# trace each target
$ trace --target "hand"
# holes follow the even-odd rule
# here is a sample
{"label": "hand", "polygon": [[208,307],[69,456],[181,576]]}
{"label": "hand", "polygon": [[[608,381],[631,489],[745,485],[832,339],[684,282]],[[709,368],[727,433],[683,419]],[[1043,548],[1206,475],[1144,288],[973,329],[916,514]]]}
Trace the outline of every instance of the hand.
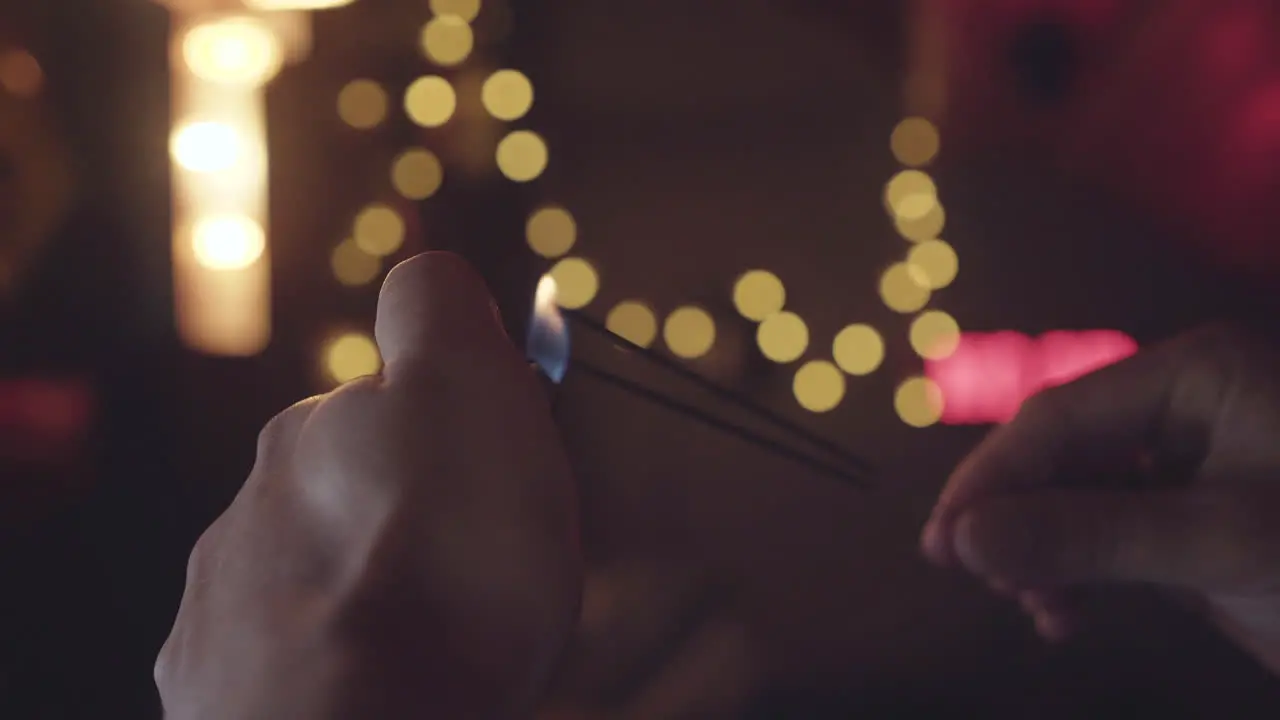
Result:
{"label": "hand", "polygon": [[941,564],[957,563],[1001,590],[1017,593],[1043,633],[1056,636],[1068,630],[1072,621],[1067,590],[1079,584],[1102,582],[1146,583],[1193,594],[1216,625],[1275,672],[1280,674],[1280,363],[1275,352],[1229,331],[1213,329],[1184,337],[1032,399],[1013,422],[994,431],[954,472],[923,534],[925,554]]}
{"label": "hand", "polygon": [[532,711],[574,629],[582,590],[577,515],[567,462],[543,392],[523,359],[506,338],[484,284],[464,262],[449,254],[431,253],[406,261],[389,274],[379,300],[376,334],[385,371],[287,409],[262,431],[255,468],[234,502],[201,538],[191,556],[185,593],[175,626],[157,662],[155,676],[170,720],[274,718],[490,718],[520,716]]}

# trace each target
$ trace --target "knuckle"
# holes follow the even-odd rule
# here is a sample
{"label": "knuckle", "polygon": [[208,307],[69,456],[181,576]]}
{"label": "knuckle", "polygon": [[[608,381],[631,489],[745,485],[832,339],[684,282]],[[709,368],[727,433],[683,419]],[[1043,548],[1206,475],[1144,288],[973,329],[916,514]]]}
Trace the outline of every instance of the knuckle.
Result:
{"label": "knuckle", "polygon": [[261,463],[269,463],[282,456],[290,454],[303,425],[310,416],[322,397],[312,397],[291,406],[270,419],[258,434],[257,443],[257,460]]}

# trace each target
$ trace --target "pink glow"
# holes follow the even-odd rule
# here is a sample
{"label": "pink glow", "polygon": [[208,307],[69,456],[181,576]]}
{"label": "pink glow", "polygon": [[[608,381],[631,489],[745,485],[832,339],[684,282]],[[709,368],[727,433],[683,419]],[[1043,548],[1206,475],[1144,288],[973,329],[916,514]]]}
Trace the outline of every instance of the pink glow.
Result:
{"label": "pink glow", "polygon": [[955,425],[1003,423],[1012,419],[1026,399],[1043,389],[1067,383],[1089,373],[1133,355],[1139,347],[1133,339],[1120,332],[1103,330],[1078,332],[1052,332],[1035,339],[1013,332],[963,334],[956,352],[947,359],[926,363],[926,375],[940,385],[945,401],[942,423]]}

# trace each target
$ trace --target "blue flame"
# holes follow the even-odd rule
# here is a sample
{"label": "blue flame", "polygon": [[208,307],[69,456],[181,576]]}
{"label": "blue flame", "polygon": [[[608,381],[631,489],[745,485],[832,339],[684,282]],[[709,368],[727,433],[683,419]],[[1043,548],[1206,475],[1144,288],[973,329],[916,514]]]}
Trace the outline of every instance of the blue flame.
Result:
{"label": "blue flame", "polygon": [[538,286],[531,317],[525,348],[528,359],[537,365],[550,380],[557,384],[562,382],[568,370],[571,346],[568,328],[556,302],[557,289],[554,280],[548,276],[544,276]]}

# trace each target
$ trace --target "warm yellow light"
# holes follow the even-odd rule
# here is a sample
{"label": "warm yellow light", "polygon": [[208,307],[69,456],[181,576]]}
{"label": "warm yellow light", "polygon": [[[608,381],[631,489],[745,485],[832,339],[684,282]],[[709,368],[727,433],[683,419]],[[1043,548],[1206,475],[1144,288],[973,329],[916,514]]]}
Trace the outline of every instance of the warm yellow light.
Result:
{"label": "warm yellow light", "polygon": [[252,9],[267,11],[306,10],[319,10],[332,9],[351,5],[356,0],[245,0],[246,6]]}
{"label": "warm yellow light", "polygon": [[942,360],[952,355],[958,347],[960,339],[960,327],[953,317],[943,311],[928,311],[920,315],[912,322],[909,333],[911,346],[920,357],[930,360]]}
{"label": "warm yellow light", "polygon": [[798,403],[806,410],[816,413],[823,413],[831,411],[839,405],[846,393],[846,382],[844,376],[836,366],[829,362],[815,360],[807,363],[798,370],[793,381],[793,393]]}
{"label": "warm yellow light", "polygon": [[641,301],[625,301],[620,303],[611,310],[606,319],[606,326],[610,331],[636,345],[647,348],[653,345],[657,335],[657,320],[653,311]]}
{"label": "warm yellow light", "polygon": [[492,116],[503,121],[514,121],[526,115],[531,109],[534,98],[533,86],[528,78],[521,72],[509,69],[495,71],[482,85],[481,96],[483,105]]}
{"label": "warm yellow light", "polygon": [[335,382],[341,384],[363,377],[375,374],[381,370],[382,363],[377,345],[368,335],[360,333],[349,333],[332,340],[328,345],[324,353],[324,364],[328,375]]}
{"label": "warm yellow light", "polygon": [[845,328],[838,333],[833,344],[833,356],[836,363],[845,372],[855,376],[865,376],[875,371],[882,365],[885,355],[885,346],[882,336],[871,326],[864,324],[854,324]]}
{"label": "warm yellow light", "polygon": [[0,88],[8,93],[21,98],[33,97],[39,93],[44,83],[44,73],[37,59],[27,51],[19,49],[11,49],[0,54]]}
{"label": "warm yellow light", "polygon": [[910,313],[917,312],[927,304],[931,296],[931,292],[923,283],[919,272],[913,272],[912,267],[905,263],[895,263],[882,275],[879,287],[880,297],[888,308],[900,313]]}
{"label": "warm yellow light", "polygon": [[439,16],[450,15],[458,17],[464,21],[471,22],[478,16],[481,8],[481,0],[430,0],[429,6],[433,14]]}
{"label": "warm yellow light", "polygon": [[565,258],[557,263],[548,273],[555,281],[558,292],[557,299],[560,306],[569,309],[580,309],[591,303],[597,295],[599,288],[599,276],[594,267],[586,260],[579,258]]}
{"label": "warm yellow light", "polygon": [[460,64],[470,55],[474,47],[474,34],[467,21],[455,15],[440,15],[429,21],[424,27],[421,34],[421,43],[422,49],[427,58],[437,65],[448,67]]}
{"label": "warm yellow light", "polygon": [[556,258],[568,253],[575,243],[577,235],[577,227],[575,219],[567,209],[559,206],[548,206],[536,210],[529,218],[526,225],[526,238],[531,249],[540,256],[548,258]]}
{"label": "warm yellow light", "polygon": [[685,306],[673,311],[666,319],[663,330],[664,340],[667,346],[674,355],[687,359],[695,359],[706,355],[713,347],[716,333],[714,320],[704,309],[693,306]]}
{"label": "warm yellow light", "polygon": [[945,288],[953,282],[958,273],[958,257],[952,246],[940,239],[925,241],[913,246],[907,257],[907,263],[918,272],[919,276],[925,280],[928,287],[935,290]]}
{"label": "warm yellow light", "polygon": [[944,407],[944,398],[940,387],[933,381],[922,377],[910,378],[900,385],[895,394],[895,409],[900,419],[910,427],[923,428],[936,424],[941,418]]}
{"label": "warm yellow light", "polygon": [[349,126],[359,129],[371,129],[382,123],[387,116],[389,101],[386,91],[377,82],[366,79],[358,79],[350,82],[340,90],[338,98],[338,112],[341,119]]}
{"label": "warm yellow light", "polygon": [[240,16],[220,19],[199,24],[188,30],[182,42],[182,56],[190,70],[200,78],[212,83],[253,86],[264,84],[278,73],[283,63],[284,53],[279,38],[268,24],[255,18]]}
{"label": "warm yellow light", "polygon": [[895,218],[901,218],[909,221],[923,218],[937,203],[937,189],[932,179],[924,172],[917,170],[904,170],[895,175],[886,186],[885,193],[886,207]]}
{"label": "warm yellow light", "polygon": [[390,207],[382,204],[374,204],[367,207],[357,215],[353,228],[354,241],[361,250],[370,255],[377,257],[384,257],[392,254],[399,250],[404,242],[406,230],[405,222],[397,211]]}
{"label": "warm yellow light", "polygon": [[735,284],[733,292],[733,302],[739,313],[746,319],[759,322],[783,309],[786,298],[785,288],[781,280],[771,272],[763,270],[752,270],[742,275]]}
{"label": "warm yellow light", "polygon": [[171,155],[176,163],[187,170],[198,173],[212,173],[227,170],[235,166],[244,152],[240,135],[234,127],[221,122],[193,122],[180,126],[173,134],[170,145]]}
{"label": "warm yellow light", "polygon": [[938,238],[944,230],[946,221],[946,214],[942,205],[935,201],[928,211],[923,215],[917,218],[908,218],[901,216],[895,217],[895,227],[898,233],[906,239],[915,242],[923,242]]}
{"label": "warm yellow light", "polygon": [[896,126],[891,136],[891,149],[896,159],[905,166],[916,167],[925,166],[933,161],[940,149],[940,138],[937,128],[928,119],[921,117],[911,117],[903,120]]}
{"label": "warm yellow light", "polygon": [[769,360],[782,364],[793,362],[801,357],[807,349],[809,341],[809,332],[806,324],[798,315],[788,312],[781,312],[769,316],[757,327],[757,343],[763,355]]}
{"label": "warm yellow light", "polygon": [[331,267],[335,277],[343,286],[354,287],[366,285],[376,279],[381,272],[382,262],[381,258],[364,252],[353,240],[349,239],[335,247],[331,256]]}
{"label": "warm yellow light", "polygon": [[404,198],[417,201],[424,200],[435,194],[443,183],[443,165],[435,154],[423,148],[416,148],[405,151],[395,159],[392,168],[392,184]]}
{"label": "warm yellow light", "polygon": [[548,149],[542,138],[532,131],[519,130],[510,133],[500,141],[496,153],[496,160],[501,173],[515,182],[528,182],[541,175],[548,163]]}
{"label": "warm yellow light", "polygon": [[444,78],[432,75],[419,78],[408,87],[405,94],[405,110],[411,121],[420,126],[430,128],[440,127],[450,120],[457,108],[457,95],[451,84]]}
{"label": "warm yellow light", "polygon": [[265,231],[257,222],[247,216],[235,215],[220,215],[201,219],[194,224],[192,231],[192,249],[198,264],[212,270],[236,270],[245,268],[255,263],[264,254],[266,243]]}

